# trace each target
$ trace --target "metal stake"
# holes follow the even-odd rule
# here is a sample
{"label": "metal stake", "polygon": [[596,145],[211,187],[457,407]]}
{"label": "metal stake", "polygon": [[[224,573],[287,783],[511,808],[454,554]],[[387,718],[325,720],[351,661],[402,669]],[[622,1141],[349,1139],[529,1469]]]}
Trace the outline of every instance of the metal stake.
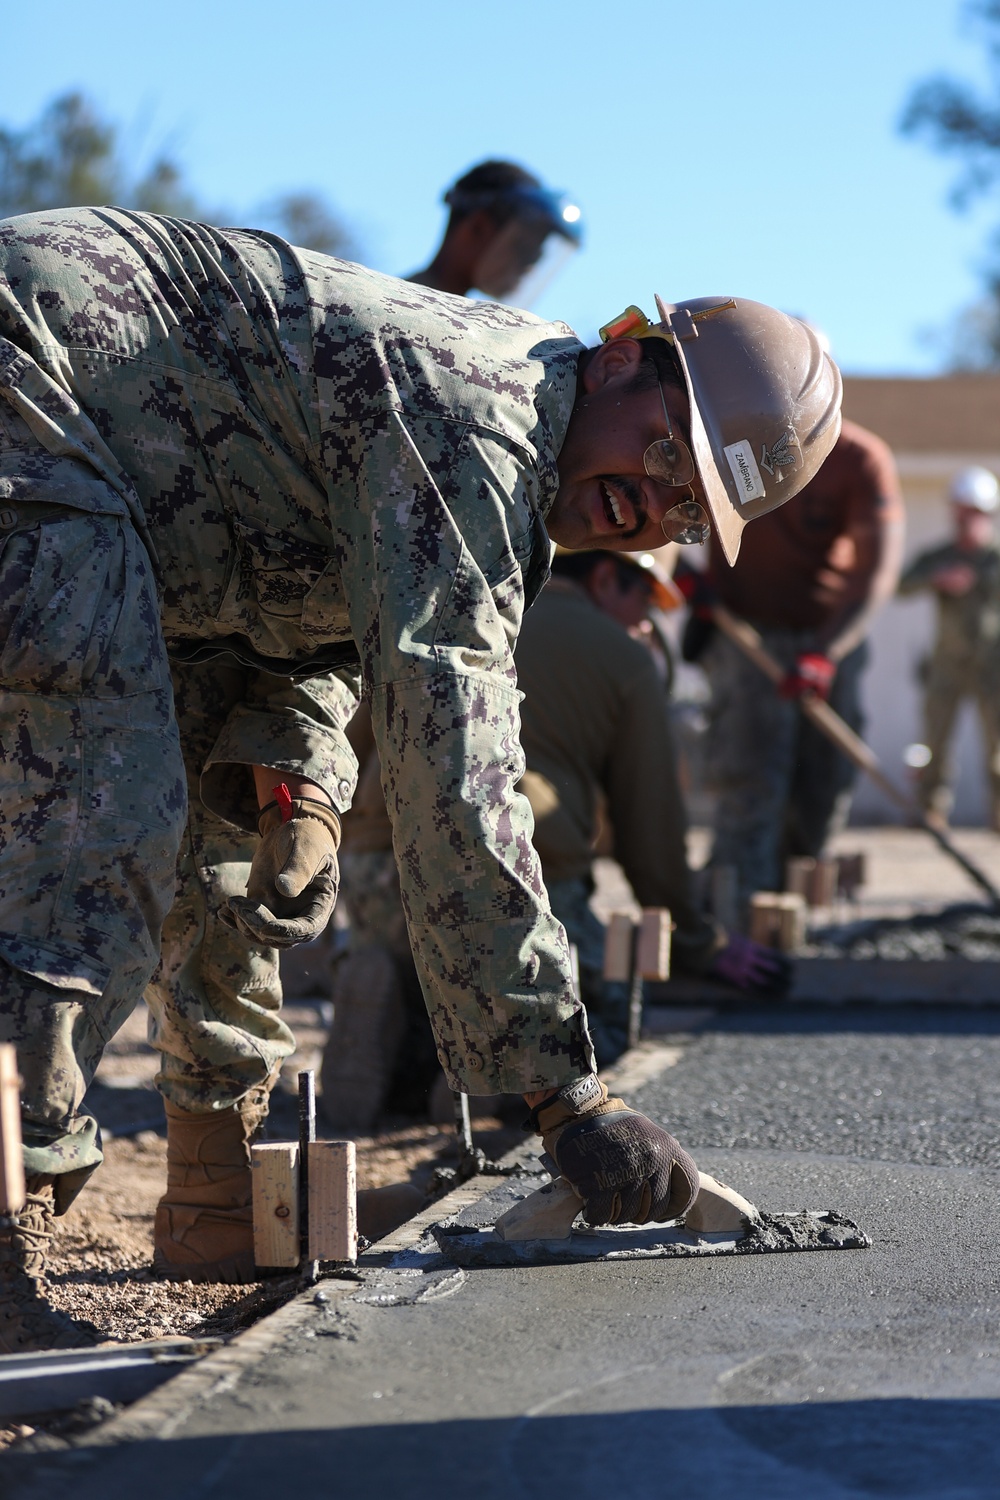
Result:
{"label": "metal stake", "polygon": [[298,1073],[300,1192],[300,1241],[302,1274],[307,1285],[314,1285],[318,1279],[318,1261],[309,1259],[309,1180],[308,1176],[309,1144],[316,1141],[315,1073],[313,1069]]}

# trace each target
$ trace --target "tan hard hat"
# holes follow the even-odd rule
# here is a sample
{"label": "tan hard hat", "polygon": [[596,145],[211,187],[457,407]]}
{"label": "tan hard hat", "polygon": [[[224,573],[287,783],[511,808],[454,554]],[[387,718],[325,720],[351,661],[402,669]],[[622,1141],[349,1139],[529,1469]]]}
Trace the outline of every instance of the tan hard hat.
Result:
{"label": "tan hard hat", "polygon": [[656,296],[661,322],[651,325],[636,308],[642,327],[624,314],[617,327],[608,326],[608,336],[665,337],[673,343],[683,371],[689,399],[693,455],[722,548],[730,565],[736,561],[744,524],[790,500],[815,475],[840,434],[841,376],[817,332],[803,321],[758,302],[730,297],[704,297],[669,305]]}

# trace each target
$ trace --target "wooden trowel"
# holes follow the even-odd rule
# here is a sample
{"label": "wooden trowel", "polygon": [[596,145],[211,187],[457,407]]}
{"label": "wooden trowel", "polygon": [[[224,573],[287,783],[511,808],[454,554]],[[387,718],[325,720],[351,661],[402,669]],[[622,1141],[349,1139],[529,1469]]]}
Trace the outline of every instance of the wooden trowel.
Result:
{"label": "wooden trowel", "polygon": [[[583,1208],[583,1201],[567,1180],[561,1177],[538,1189],[506,1211],[495,1223],[494,1232],[504,1241],[545,1240],[565,1240],[571,1236],[573,1223]],[[758,1209],[738,1193],[707,1174],[699,1172],[699,1193],[684,1219],[685,1228],[696,1233],[717,1233],[743,1230],[759,1219]]]}

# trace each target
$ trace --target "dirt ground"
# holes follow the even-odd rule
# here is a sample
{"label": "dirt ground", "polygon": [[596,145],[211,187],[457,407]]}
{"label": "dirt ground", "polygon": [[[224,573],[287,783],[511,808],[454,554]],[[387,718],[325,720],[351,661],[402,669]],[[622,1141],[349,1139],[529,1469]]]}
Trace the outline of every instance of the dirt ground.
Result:
{"label": "dirt ground", "polygon": [[[249,1324],[295,1289],[295,1278],[282,1278],[242,1287],[163,1282],[151,1270],[153,1211],[165,1184],[166,1144],[161,1100],[153,1085],[158,1058],[145,1041],[145,1011],[141,1007],[117,1036],[104,1056],[89,1098],[102,1127],[106,1159],[66,1215],[58,1221],[50,1253],[50,1293],[52,1302],[73,1316],[89,1319],[110,1338],[130,1341],[169,1336],[229,1333]],[[435,1168],[455,1163],[454,1132],[450,1126],[389,1118],[374,1136],[356,1138],[359,1188],[409,1180],[426,1192]],[[326,1032],[323,1006],[290,1003],[285,1013],[297,1037],[298,1049],[285,1066],[273,1099],[268,1138],[293,1139],[297,1130],[296,1080],[300,1068],[317,1067]],[[488,1155],[498,1157],[521,1136],[519,1131],[488,1118],[476,1122],[476,1140]]]}

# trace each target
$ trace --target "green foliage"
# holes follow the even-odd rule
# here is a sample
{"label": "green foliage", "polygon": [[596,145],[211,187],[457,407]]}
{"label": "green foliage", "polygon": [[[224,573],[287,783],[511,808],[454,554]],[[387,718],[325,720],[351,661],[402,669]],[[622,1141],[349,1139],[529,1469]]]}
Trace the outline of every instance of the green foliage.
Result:
{"label": "green foliage", "polygon": [[[216,223],[233,223],[240,216],[206,208],[185,182],[181,167],[162,152],[144,172],[130,172],[118,127],[103,119],[84,94],[73,92],[54,99],[34,122],[20,132],[0,126],[0,218],[52,208],[111,205]],[[270,229],[298,245],[328,254],[347,256],[356,253],[351,236],[321,195],[306,191],[284,192],[246,219],[255,226]]]}
{"label": "green foliage", "polygon": [[[982,97],[966,83],[938,74],[917,86],[906,105],[899,127],[905,134],[924,137],[936,149],[959,158],[963,169],[953,191],[953,205],[962,209],[977,195],[990,194],[1000,186],[1000,0],[973,0],[966,10],[983,31],[990,77],[990,95]],[[987,264],[984,269],[985,297],[958,315],[955,326],[945,334],[943,342],[949,366],[954,369],[1000,369],[1000,225],[989,239]]]}

